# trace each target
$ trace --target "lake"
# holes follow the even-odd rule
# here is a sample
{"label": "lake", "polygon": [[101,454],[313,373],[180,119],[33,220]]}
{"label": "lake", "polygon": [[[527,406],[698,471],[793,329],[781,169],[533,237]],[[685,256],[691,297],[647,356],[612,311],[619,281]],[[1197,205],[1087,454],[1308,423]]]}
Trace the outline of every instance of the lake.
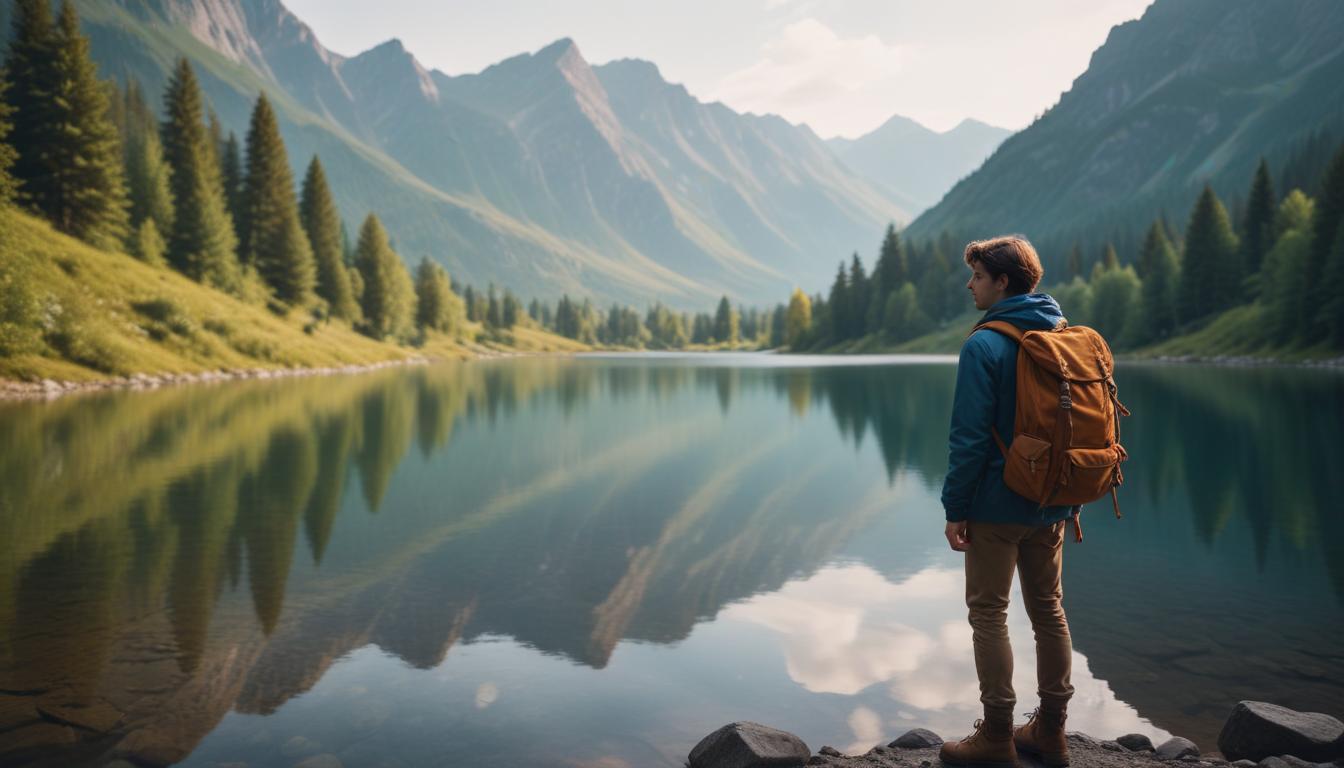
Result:
{"label": "lake", "polygon": [[[100,765],[123,756],[139,764],[290,766],[319,755],[348,766],[679,766],[700,737],[731,720],[753,720],[798,733],[812,746],[860,752],[918,726],[958,739],[980,713],[959,555],[946,547],[939,501],[955,370],[953,359],[647,354],[469,361],[342,376],[236,382],[0,404],[0,765]],[[1135,414],[1122,425],[1129,454],[1118,521],[1106,501],[1084,509],[1084,543],[1065,542],[1065,604],[1074,637],[1074,686],[1068,726],[1106,739],[1130,732],[1191,737],[1207,752],[1236,701],[1249,698],[1339,715],[1344,696],[1344,463],[1344,374],[1338,371],[1127,364],[1116,372],[1122,398]],[[1020,712],[1035,707],[1033,641],[1018,599],[1009,611]]]}

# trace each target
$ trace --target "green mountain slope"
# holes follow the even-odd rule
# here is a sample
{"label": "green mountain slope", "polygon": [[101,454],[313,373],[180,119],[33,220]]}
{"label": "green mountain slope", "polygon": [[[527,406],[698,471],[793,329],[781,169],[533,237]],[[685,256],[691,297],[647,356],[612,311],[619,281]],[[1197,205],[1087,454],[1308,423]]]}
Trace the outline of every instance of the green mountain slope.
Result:
{"label": "green mountain slope", "polygon": [[[1115,27],[1084,72],[1054,106],[1028,128],[1008,139],[982,166],[909,226],[908,236],[920,238],[951,231],[959,240],[1020,231],[1038,243],[1049,265],[1058,265],[1075,239],[1090,249],[1110,238],[1136,237],[1161,212],[1180,220],[1206,181],[1227,199],[1240,196],[1261,155],[1280,168],[1295,147],[1319,131],[1344,129],[1344,5],[1330,0],[1286,0],[1270,3],[1246,0],[1157,0],[1140,19]],[[1120,248],[1126,257],[1138,248]]]}

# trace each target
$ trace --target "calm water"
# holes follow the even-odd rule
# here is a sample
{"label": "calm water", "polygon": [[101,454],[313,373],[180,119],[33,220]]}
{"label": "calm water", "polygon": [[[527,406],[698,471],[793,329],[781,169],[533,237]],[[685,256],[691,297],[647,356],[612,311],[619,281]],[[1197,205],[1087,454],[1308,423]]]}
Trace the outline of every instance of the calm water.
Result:
{"label": "calm water", "polygon": [[[752,719],[797,732],[811,745],[861,751],[919,725],[960,737],[978,714],[978,694],[962,597],[961,556],[945,547],[938,503],[955,366],[949,360],[846,360],[725,355],[516,360],[454,364],[343,377],[225,384],[0,405],[0,765],[98,765],[124,755],[145,764],[285,766],[332,754],[344,765],[679,766],[699,737],[730,720]],[[1073,727],[1105,738],[1131,732],[1186,735],[1211,750],[1224,717],[1244,697],[1344,715],[1344,478],[1344,377],[1335,372],[1129,366],[1119,372],[1122,397],[1136,414],[1123,428],[1130,454],[1119,522],[1102,503],[1085,513],[1085,543],[1066,542],[1065,600],[1075,639]],[[1035,705],[1031,633],[1019,603],[1010,613],[1020,711]]]}

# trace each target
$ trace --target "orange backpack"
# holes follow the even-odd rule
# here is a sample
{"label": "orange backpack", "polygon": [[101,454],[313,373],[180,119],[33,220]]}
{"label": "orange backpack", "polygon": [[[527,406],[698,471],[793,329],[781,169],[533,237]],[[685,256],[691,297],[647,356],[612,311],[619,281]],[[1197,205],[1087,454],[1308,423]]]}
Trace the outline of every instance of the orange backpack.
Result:
{"label": "orange backpack", "polygon": [[1091,328],[1064,324],[1052,330],[1025,331],[1005,321],[992,321],[976,326],[1001,333],[1018,343],[1015,431],[1009,447],[995,430],[993,436],[1005,458],[1004,482],[1012,491],[1038,502],[1039,506],[1071,505],[1077,542],[1083,541],[1078,517],[1081,505],[1093,502],[1110,493],[1117,518],[1121,517],[1116,489],[1123,481],[1120,465],[1128,456],[1120,442],[1119,415],[1131,415],[1117,397],[1112,353],[1103,338]]}

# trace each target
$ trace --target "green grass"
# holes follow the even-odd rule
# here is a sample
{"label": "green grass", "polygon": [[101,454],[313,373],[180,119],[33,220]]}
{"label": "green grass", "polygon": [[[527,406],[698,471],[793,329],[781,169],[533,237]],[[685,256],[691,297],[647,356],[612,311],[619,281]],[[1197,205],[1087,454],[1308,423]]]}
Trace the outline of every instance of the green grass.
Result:
{"label": "green grass", "polygon": [[176,374],[226,370],[330,367],[395,361],[417,356],[458,358],[496,351],[572,351],[583,346],[537,329],[516,329],[481,345],[440,334],[432,334],[421,349],[369,339],[337,319],[315,324],[307,313],[297,309],[284,317],[192,281],[170,269],[146,264],[126,255],[98,250],[57,232],[38,218],[10,209],[0,211],[0,369],[0,379],[86,381],[136,374]]}
{"label": "green grass", "polygon": [[1238,307],[1220,314],[1198,330],[1129,353],[1125,356],[1136,358],[1175,357],[1190,356],[1202,358],[1221,357],[1243,357],[1273,359],[1284,362],[1300,362],[1308,360],[1338,357],[1337,353],[1324,344],[1305,347],[1285,344],[1272,339],[1268,331],[1263,305],[1252,304]]}

